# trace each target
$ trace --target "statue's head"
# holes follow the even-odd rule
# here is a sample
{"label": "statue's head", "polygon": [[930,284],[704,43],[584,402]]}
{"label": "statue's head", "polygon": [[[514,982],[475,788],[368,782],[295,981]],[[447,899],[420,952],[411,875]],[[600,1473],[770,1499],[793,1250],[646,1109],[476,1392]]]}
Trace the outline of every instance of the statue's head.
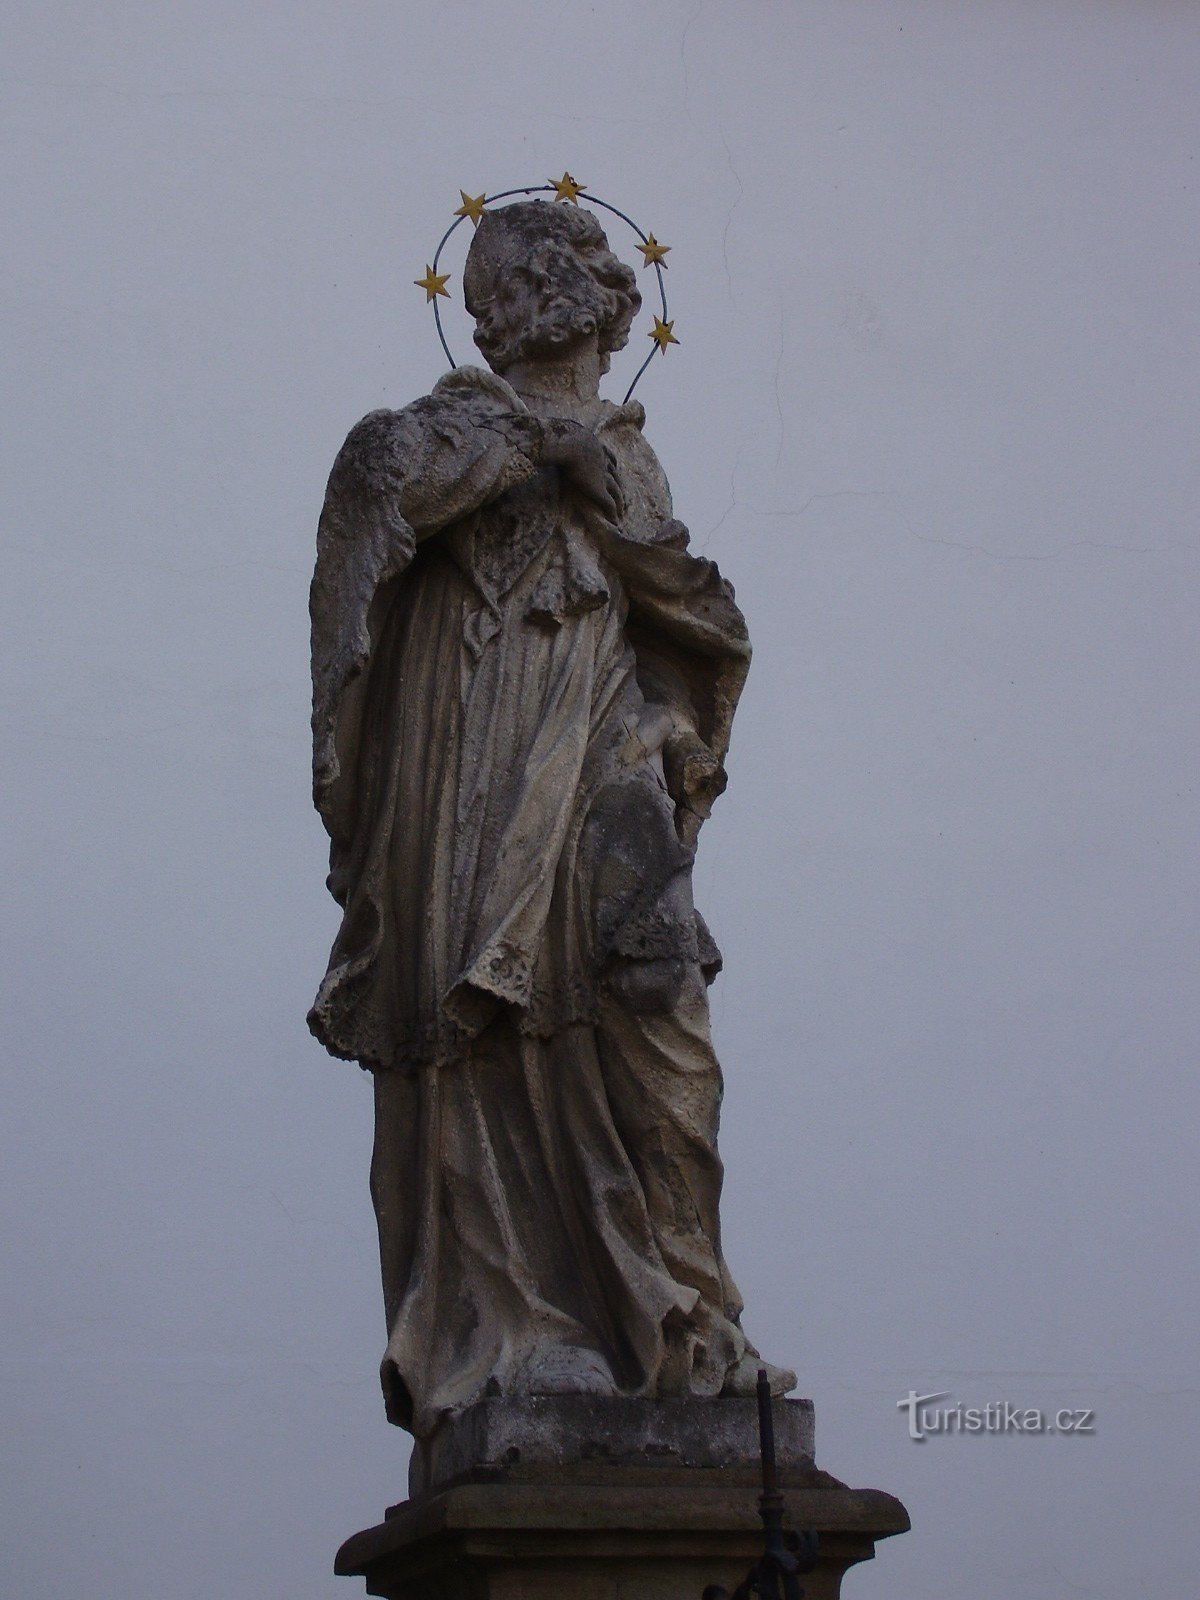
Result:
{"label": "statue's head", "polygon": [[567,203],[523,202],[483,212],[464,267],[464,294],[467,307],[478,323],[474,340],[492,368],[501,374],[516,361],[559,357],[583,340],[596,335],[602,372],[608,370],[610,353],[623,347],[642,300],[632,270],[613,254],[596,215]]}

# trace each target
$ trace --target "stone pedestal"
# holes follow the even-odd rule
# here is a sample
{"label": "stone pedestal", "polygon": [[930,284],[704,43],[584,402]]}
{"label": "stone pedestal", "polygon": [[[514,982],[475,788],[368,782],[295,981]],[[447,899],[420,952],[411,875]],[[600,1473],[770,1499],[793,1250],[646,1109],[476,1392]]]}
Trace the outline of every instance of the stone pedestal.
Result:
{"label": "stone pedestal", "polygon": [[[446,1419],[431,1437],[414,1445],[409,1474],[410,1499],[473,1473],[495,1476],[519,1466],[572,1469],[583,1464],[619,1466],[626,1469],[674,1467],[708,1469],[758,1463],[759,1445],[757,1401],[750,1399],[648,1401],[601,1396],[571,1395],[488,1399]],[[777,1400],[772,1408],[777,1462],[780,1466],[810,1468],[814,1465],[814,1412],[810,1399]]]}
{"label": "stone pedestal", "polygon": [[[572,1398],[486,1403],[450,1421],[413,1460],[414,1497],[390,1509],[382,1523],[351,1537],[337,1554],[336,1573],[364,1577],[368,1594],[391,1600],[698,1600],[713,1583],[732,1591],[763,1552],[753,1401],[638,1402]],[[838,1600],[842,1575],[851,1565],[872,1558],[876,1541],[908,1529],[908,1515],[898,1500],[877,1490],[851,1490],[812,1464],[812,1404],[776,1401],[777,1452],[788,1528],[819,1533],[817,1568],[802,1579],[807,1600]]]}

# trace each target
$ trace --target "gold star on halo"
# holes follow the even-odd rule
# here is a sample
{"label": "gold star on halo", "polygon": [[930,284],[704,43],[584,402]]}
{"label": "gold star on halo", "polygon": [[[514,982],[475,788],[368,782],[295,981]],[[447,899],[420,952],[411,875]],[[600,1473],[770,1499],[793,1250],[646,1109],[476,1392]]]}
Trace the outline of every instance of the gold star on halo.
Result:
{"label": "gold star on halo", "polygon": [[567,201],[578,205],[578,195],[584,192],[585,185],[578,183],[568,172],[564,171],[563,177],[559,180],[547,180],[556,191],[555,201]]}
{"label": "gold star on halo", "polygon": [[665,270],[668,264],[664,260],[665,255],[669,252],[672,247],[659,243],[651,231],[644,243],[638,246],[644,257],[644,266],[661,265]]}
{"label": "gold star on halo", "polygon": [[673,335],[673,321],[664,321],[655,315],[653,328],[649,335],[656,343],[660,352],[665,353],[669,344],[679,345],[680,341]]}
{"label": "gold star on halo", "polygon": [[449,293],[444,286],[451,274],[435,274],[431,266],[427,265],[425,277],[413,281],[415,285],[424,289],[427,296],[427,303],[434,301],[435,297],[439,295],[449,298]]}
{"label": "gold star on halo", "polygon": [[471,197],[465,190],[459,189],[463,204],[455,210],[454,215],[460,217],[469,217],[476,228],[484,211],[486,196],[483,192],[477,196]]}

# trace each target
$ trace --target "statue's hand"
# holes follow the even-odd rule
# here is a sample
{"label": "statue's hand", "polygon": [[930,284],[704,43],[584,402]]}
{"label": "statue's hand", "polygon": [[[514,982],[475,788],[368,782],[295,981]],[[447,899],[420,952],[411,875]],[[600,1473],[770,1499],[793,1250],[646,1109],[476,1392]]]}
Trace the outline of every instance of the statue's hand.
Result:
{"label": "statue's hand", "polygon": [[592,431],[566,418],[545,422],[541,461],[557,467],[566,484],[592,501],[611,523],[619,523],[624,506],[614,458]]}
{"label": "statue's hand", "polygon": [[669,792],[678,805],[684,806],[701,818],[709,816],[714,800],[725,790],[727,779],[725,771],[708,746],[692,730],[683,730],[669,738],[663,750],[664,774]]}

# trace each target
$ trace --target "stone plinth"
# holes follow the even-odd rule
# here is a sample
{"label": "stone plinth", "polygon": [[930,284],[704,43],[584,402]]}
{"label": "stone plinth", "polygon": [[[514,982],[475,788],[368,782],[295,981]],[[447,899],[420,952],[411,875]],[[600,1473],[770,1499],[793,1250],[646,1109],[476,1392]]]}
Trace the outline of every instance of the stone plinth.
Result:
{"label": "stone plinth", "polygon": [[[439,1449],[426,1450],[415,1475],[430,1474],[432,1486],[389,1510],[383,1522],[350,1538],[337,1554],[336,1573],[364,1577],[368,1594],[394,1600],[697,1600],[711,1584],[732,1591],[763,1552],[756,1431],[748,1438],[745,1401],[635,1402],[573,1398],[540,1402],[488,1403],[446,1425]],[[803,1578],[806,1600],[837,1600],[844,1571],[873,1556],[876,1541],[908,1529],[908,1515],[898,1500],[877,1490],[853,1490],[812,1466],[812,1405],[796,1401],[775,1403],[787,1527],[819,1533],[817,1568]],[[571,1434],[569,1424],[577,1407],[598,1408],[587,1433]],[[474,1444],[487,1460],[466,1465]]]}
{"label": "stone plinth", "polygon": [[[722,1468],[756,1462],[759,1450],[757,1401],[749,1399],[639,1401],[635,1399],[577,1395],[485,1400],[446,1419],[430,1438],[415,1445],[410,1463],[409,1490],[411,1497],[436,1489],[476,1469],[510,1469],[519,1465],[569,1468],[584,1463],[644,1467]],[[779,1466],[812,1468],[814,1461],[814,1413],[810,1399],[777,1400],[773,1407],[776,1454]]]}

